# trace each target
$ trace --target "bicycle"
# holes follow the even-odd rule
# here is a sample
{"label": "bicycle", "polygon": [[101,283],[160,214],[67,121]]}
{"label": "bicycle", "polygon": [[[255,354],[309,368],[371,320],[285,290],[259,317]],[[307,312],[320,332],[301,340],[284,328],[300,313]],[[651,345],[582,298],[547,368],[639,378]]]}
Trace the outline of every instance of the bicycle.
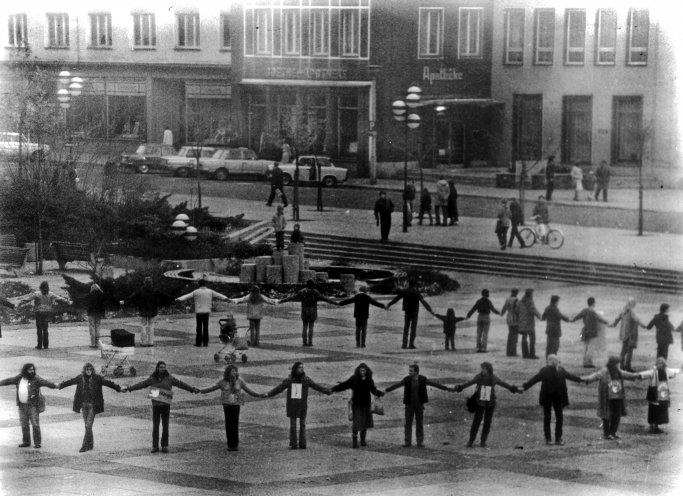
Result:
{"label": "bicycle", "polygon": [[525,247],[532,247],[538,240],[541,244],[550,246],[553,249],[558,249],[562,247],[564,243],[564,234],[557,228],[550,228],[549,226],[547,232],[544,237],[542,230],[541,223],[537,222],[535,228],[525,227],[519,230],[520,237],[522,238]]}

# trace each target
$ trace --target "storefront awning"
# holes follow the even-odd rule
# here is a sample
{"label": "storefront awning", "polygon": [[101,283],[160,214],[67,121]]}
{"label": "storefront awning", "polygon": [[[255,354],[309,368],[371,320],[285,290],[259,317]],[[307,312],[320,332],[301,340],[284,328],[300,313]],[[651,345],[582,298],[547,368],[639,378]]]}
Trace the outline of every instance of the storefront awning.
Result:
{"label": "storefront awning", "polygon": [[424,98],[418,105],[422,107],[436,105],[450,106],[469,105],[484,107],[504,105],[504,102],[492,99],[482,98]]}

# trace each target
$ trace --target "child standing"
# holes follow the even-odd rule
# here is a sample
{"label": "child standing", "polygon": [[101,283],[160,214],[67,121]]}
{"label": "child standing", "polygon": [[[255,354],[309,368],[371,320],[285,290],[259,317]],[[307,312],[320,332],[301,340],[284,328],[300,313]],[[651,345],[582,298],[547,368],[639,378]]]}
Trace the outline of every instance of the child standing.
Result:
{"label": "child standing", "polygon": [[429,217],[429,225],[433,225],[432,210],[432,203],[431,196],[427,188],[423,188],[420,199],[420,208],[418,222],[421,226],[425,212]]}
{"label": "child standing", "polygon": [[443,322],[443,332],[445,335],[445,350],[455,351],[454,343],[454,339],[456,331],[456,323],[466,320],[464,317],[456,317],[455,314],[454,309],[448,308],[445,315],[441,315],[436,313],[431,314]]}

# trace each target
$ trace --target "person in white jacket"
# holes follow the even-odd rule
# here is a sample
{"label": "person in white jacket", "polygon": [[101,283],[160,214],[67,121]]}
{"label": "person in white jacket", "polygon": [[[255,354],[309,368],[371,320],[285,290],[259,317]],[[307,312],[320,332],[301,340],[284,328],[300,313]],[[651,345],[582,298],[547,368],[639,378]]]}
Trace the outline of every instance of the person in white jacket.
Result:
{"label": "person in white jacket", "polygon": [[231,299],[230,302],[237,304],[247,302],[247,318],[249,322],[250,334],[250,338],[249,345],[255,347],[259,346],[260,338],[260,323],[263,316],[264,303],[272,305],[277,304],[279,300],[271,299],[261,294],[259,286],[253,285],[249,294],[236,299]]}
{"label": "person in white jacket", "polygon": [[203,346],[208,346],[209,338],[208,328],[209,316],[211,312],[213,298],[227,301],[229,298],[206,287],[206,281],[202,278],[199,282],[199,288],[192,292],[177,298],[176,301],[185,301],[193,297],[194,299],[196,322],[196,340],[194,346],[198,347]]}
{"label": "person in white jacket", "polygon": [[679,369],[667,368],[666,360],[662,357],[656,358],[656,365],[649,370],[638,373],[641,379],[650,379],[650,383],[648,389],[646,399],[648,402],[648,416],[649,432],[653,434],[663,433],[659,425],[669,423],[668,411],[670,403],[670,395],[668,379],[672,378],[683,371],[683,366]]}
{"label": "person in white jacket", "polygon": [[574,201],[579,201],[579,196],[583,190],[583,172],[581,168],[578,164],[575,164],[570,171],[570,175],[574,183],[575,191]]}

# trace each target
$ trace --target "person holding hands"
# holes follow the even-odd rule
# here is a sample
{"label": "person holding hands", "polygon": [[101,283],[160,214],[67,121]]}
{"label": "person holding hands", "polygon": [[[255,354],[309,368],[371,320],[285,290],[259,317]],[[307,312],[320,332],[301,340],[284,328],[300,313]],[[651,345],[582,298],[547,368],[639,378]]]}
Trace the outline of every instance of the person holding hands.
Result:
{"label": "person holding hands", "polygon": [[237,304],[247,302],[247,318],[249,322],[250,336],[250,340],[249,344],[254,347],[258,347],[260,343],[260,324],[263,317],[264,308],[264,304],[275,305],[279,301],[267,297],[262,294],[258,285],[254,285],[251,289],[250,293],[240,298],[228,300],[232,303]]}
{"label": "person holding hands", "polygon": [[377,301],[367,294],[368,288],[365,286],[361,286],[358,293],[352,297],[338,302],[338,305],[343,306],[354,303],[354,315],[356,327],[356,348],[360,347],[365,348],[366,344],[367,324],[369,316],[369,306],[373,305],[379,308],[386,309],[385,305]]}

